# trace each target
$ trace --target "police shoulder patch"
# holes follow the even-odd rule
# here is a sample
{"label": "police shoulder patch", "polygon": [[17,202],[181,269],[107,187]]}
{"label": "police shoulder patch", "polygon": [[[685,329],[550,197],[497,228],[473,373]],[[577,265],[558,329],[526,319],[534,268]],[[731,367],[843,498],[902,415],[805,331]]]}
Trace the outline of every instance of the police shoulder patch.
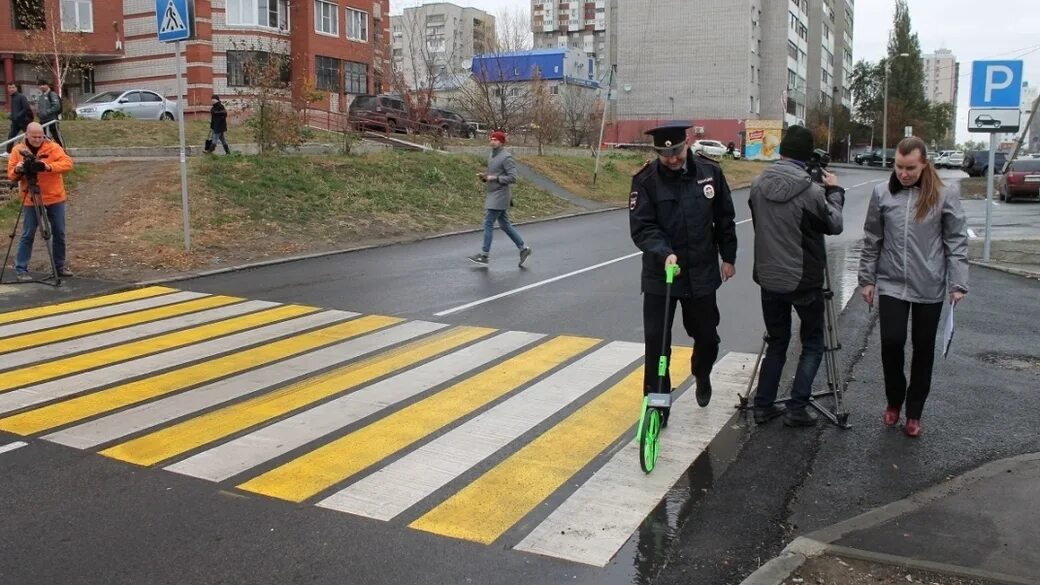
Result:
{"label": "police shoulder patch", "polygon": [[719,161],[709,156],[702,151],[697,151],[696,154],[701,161],[705,161],[710,163],[715,166],[719,166]]}
{"label": "police shoulder patch", "polygon": [[634,211],[638,204],[638,191],[631,191],[629,198],[629,207],[630,211]]}

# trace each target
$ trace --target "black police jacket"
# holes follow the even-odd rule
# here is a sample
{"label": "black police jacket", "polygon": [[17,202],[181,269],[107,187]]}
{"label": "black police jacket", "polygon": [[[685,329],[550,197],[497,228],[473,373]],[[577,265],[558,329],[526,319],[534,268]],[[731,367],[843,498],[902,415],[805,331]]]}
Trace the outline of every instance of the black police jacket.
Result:
{"label": "black police jacket", "polygon": [[676,254],[681,271],[672,286],[672,296],[695,297],[713,293],[721,284],[719,257],[724,262],[735,264],[737,245],[735,214],[729,187],[720,166],[714,161],[688,151],[686,167],[681,171],[673,172],[656,160],[645,165],[633,178],[629,200],[631,236],[637,247],[643,251],[642,262],[641,289],[644,293],[665,295],[664,260],[671,254]]}

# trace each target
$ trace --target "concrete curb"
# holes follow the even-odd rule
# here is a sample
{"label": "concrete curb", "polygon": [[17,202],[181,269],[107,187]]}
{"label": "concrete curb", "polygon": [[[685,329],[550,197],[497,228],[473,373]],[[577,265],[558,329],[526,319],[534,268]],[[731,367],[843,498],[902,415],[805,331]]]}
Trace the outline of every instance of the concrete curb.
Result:
{"label": "concrete curb", "polygon": [[917,510],[930,503],[958,492],[978,481],[1003,474],[1012,466],[1027,462],[1040,461],[1040,453],[1033,453],[994,461],[912,495],[795,539],[776,557],[763,565],[743,581],[740,585],[780,585],[808,559],[823,554],[830,554],[883,564],[899,566],[969,578],[978,578],[1011,585],[1031,585],[1030,581],[1020,577],[978,570],[959,566],[920,560],[846,547],[832,544],[850,533],[872,528]]}
{"label": "concrete curb", "polygon": [[988,263],[976,260],[969,260],[969,264],[1026,278],[1040,280],[1040,271],[1032,271],[1020,269],[994,263]]}

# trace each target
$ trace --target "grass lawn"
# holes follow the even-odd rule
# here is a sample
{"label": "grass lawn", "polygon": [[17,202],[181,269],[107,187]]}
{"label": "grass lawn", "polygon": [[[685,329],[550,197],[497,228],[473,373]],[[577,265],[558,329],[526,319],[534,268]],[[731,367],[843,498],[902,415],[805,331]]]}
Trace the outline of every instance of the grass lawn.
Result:
{"label": "grass lawn", "polygon": [[[61,132],[66,143],[71,148],[179,146],[179,131],[177,122],[118,119],[119,120],[67,120],[60,123]],[[186,120],[185,125],[186,145],[202,146],[209,135],[209,120]],[[341,140],[340,135],[315,128],[306,128],[305,133],[305,140],[309,142],[322,142],[335,143]],[[252,142],[253,138],[250,128],[243,124],[233,124],[226,135],[230,143]]]}
{"label": "grass lawn", "polygon": [[[20,198],[14,190],[10,193],[13,197],[0,205],[0,230],[9,230],[18,212],[18,207]],[[90,167],[81,165],[73,168],[71,172],[65,175],[65,184],[67,192],[71,192],[76,186],[77,182],[81,181],[89,177],[92,171]]]}
{"label": "grass lawn", "polygon": [[[620,205],[626,204],[631,185],[632,174],[647,160],[647,155],[613,152],[602,156],[595,186],[592,181],[595,162],[594,157],[538,156],[521,156],[520,161],[577,195],[599,201],[613,203]],[[750,184],[751,180],[764,170],[769,164],[759,162],[724,160],[722,164],[727,179],[732,189],[744,187]]]}

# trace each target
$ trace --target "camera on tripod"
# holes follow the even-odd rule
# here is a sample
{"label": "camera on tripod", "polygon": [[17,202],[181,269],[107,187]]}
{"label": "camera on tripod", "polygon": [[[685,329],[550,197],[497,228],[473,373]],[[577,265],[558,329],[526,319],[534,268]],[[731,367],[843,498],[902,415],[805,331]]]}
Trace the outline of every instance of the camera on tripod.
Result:
{"label": "camera on tripod", "polygon": [[813,150],[809,160],[806,163],[806,169],[809,173],[812,181],[821,184],[824,182],[824,172],[831,161],[830,155],[826,150],[817,148]]}
{"label": "camera on tripod", "polygon": [[47,165],[40,160],[30,151],[26,149],[21,151],[22,159],[22,167],[21,174],[25,176],[30,182],[34,181],[38,173],[46,171]]}

